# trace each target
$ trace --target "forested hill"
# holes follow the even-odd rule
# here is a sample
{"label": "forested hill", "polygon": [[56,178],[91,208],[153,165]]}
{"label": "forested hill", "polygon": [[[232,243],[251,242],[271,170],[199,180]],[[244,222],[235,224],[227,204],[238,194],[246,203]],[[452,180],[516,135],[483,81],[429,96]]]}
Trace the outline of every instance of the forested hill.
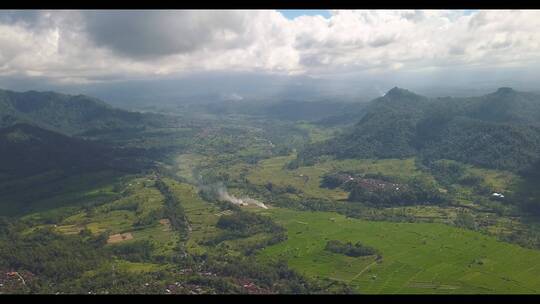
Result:
{"label": "forested hill", "polygon": [[7,179],[22,178],[51,171],[63,172],[64,175],[79,175],[102,170],[113,170],[126,173],[137,172],[153,166],[153,161],[149,159],[143,149],[112,146],[103,142],[92,140],[87,140],[58,133],[29,124],[19,123],[5,128],[0,128],[0,180]]}
{"label": "forested hill", "polygon": [[531,93],[518,92],[510,88],[500,88],[496,92],[479,97],[455,98],[450,97],[431,99],[400,88],[393,88],[384,96],[374,100],[366,107],[364,115],[357,124],[342,135],[325,142],[311,145],[299,153],[297,163],[313,163],[318,156],[329,155],[339,158],[401,158],[417,155],[427,159],[452,159],[480,166],[517,171],[526,169],[539,159],[540,153],[540,95]]}
{"label": "forested hill", "polygon": [[110,165],[112,157],[111,149],[94,142],[73,138],[28,124],[16,124],[6,128],[0,129],[0,174],[17,177],[41,173],[50,170],[60,170],[78,172],[89,170],[93,171],[105,168]]}
{"label": "forested hill", "polygon": [[35,91],[21,92],[16,92],[5,90],[0,90],[0,127],[6,127],[18,123],[29,123],[54,131],[72,135],[82,133],[87,131],[143,128],[148,125],[159,124],[162,119],[156,115],[131,112],[111,107],[101,100],[83,95],[68,95],[51,92],[39,92]]}

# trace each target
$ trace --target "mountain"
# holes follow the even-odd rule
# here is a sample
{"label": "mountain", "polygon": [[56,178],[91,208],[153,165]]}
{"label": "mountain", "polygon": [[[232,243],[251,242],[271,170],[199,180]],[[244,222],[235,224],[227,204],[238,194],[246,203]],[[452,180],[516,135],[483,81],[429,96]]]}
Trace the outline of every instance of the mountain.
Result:
{"label": "mountain", "polygon": [[[97,141],[68,136],[32,125],[23,123],[17,123],[11,126],[0,129],[0,214],[19,214],[39,209],[44,210],[60,206],[76,204],[78,200],[87,196],[106,197],[101,192],[92,194],[92,190],[102,183],[110,183],[115,179],[124,175],[140,172],[153,167],[154,163],[143,149],[117,147]],[[73,197],[69,195],[81,192],[86,194]],[[64,195],[63,199],[57,198]]]}
{"label": "mountain", "polygon": [[469,117],[491,122],[519,124],[531,124],[536,125],[540,124],[540,95],[532,93],[518,92],[510,88],[500,88],[496,92],[474,99],[465,110]]}
{"label": "mountain", "polygon": [[68,171],[93,171],[110,167],[111,155],[112,150],[97,143],[67,136],[31,125],[22,123],[18,123],[6,128],[0,129],[0,173],[4,175],[15,176],[22,176],[36,174],[50,170],[62,169]]}
{"label": "mountain", "polygon": [[22,92],[16,92],[5,90],[0,90],[0,127],[4,127],[19,123],[27,123],[36,125],[46,129],[71,135],[84,133],[88,131],[103,130],[144,128],[145,125],[154,125],[160,123],[160,119],[155,115],[130,112],[112,107],[98,99],[82,95],[68,95],[51,92],[38,92],[34,91]]}
{"label": "mountain", "polygon": [[478,97],[462,98],[454,98],[450,97],[431,99],[400,88],[394,88],[385,95],[372,101],[365,109],[364,114],[357,124],[339,136],[322,143],[311,145],[299,153],[298,162],[309,164],[314,162],[317,157],[323,155],[331,155],[337,158],[402,158],[416,155],[429,159],[452,159],[484,167],[519,171],[527,168],[540,158],[540,95],[516,91],[510,88],[501,88],[493,93]]}
{"label": "mountain", "polygon": [[393,88],[387,94],[372,101],[364,110],[362,118],[347,132],[340,136],[319,144],[312,145],[300,153],[300,157],[305,161],[311,162],[314,157],[325,154],[333,155],[340,158],[402,157],[412,155],[416,152],[412,144],[414,137],[416,123],[422,117],[425,106],[429,102],[428,98],[421,96],[400,88]]}

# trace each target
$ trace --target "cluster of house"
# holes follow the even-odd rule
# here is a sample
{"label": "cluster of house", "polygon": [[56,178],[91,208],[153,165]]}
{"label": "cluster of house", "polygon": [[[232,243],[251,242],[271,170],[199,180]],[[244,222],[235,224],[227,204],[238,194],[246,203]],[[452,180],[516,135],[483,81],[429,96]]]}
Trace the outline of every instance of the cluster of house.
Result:
{"label": "cluster of house", "polygon": [[359,186],[365,188],[369,190],[394,190],[399,191],[401,187],[404,187],[402,185],[381,180],[377,179],[365,178],[359,178],[354,182]]}
{"label": "cluster of house", "polygon": [[404,185],[399,184],[386,181],[379,179],[358,177],[345,173],[337,173],[327,177],[330,183],[336,186],[341,186],[345,185],[349,187],[351,186],[356,187],[360,187],[366,189],[370,191],[379,190],[391,190],[398,191],[403,190]]}

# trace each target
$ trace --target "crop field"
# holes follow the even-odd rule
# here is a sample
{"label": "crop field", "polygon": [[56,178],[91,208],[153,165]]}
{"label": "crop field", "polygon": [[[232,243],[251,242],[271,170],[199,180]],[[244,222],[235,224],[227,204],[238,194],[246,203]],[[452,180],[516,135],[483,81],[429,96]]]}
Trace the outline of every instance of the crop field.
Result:
{"label": "crop field", "polygon": [[176,176],[183,178],[187,181],[191,183],[195,183],[197,182],[194,176],[193,177],[193,172],[197,166],[204,163],[206,159],[202,155],[194,154],[179,154],[175,159],[177,171]]}
{"label": "crop field", "polygon": [[[276,208],[258,212],[271,216],[287,229],[288,240],[264,249],[258,255],[261,260],[285,258],[291,267],[308,276],[348,282],[361,293],[377,294],[386,293],[540,293],[540,251],[522,248],[479,233],[436,223],[404,223],[376,222],[353,219],[334,213],[324,212],[305,212]],[[382,255],[382,262],[377,263],[374,257],[363,257],[355,258],[329,252],[324,250],[327,240],[336,240],[358,242],[378,249]]]}
{"label": "crop field", "polygon": [[257,165],[252,168],[247,177],[250,182],[256,184],[263,185],[269,182],[277,185],[284,186],[291,185],[311,196],[328,198],[338,200],[347,198],[347,193],[338,189],[325,189],[319,187],[321,176],[328,172],[328,168],[322,166],[304,167],[294,170],[285,170],[283,167],[294,158],[286,155],[286,157],[277,157],[261,161]]}
{"label": "crop field", "polygon": [[206,249],[201,245],[205,240],[214,236],[218,233],[218,229],[215,225],[219,217],[220,210],[209,203],[204,201],[199,197],[197,188],[189,184],[179,183],[170,179],[164,179],[164,180],[179,200],[182,205],[191,228],[186,246],[186,248],[190,253],[199,254],[204,253]]}
{"label": "crop field", "polygon": [[178,237],[176,233],[167,228],[162,219],[157,219],[149,225],[141,226],[136,225],[137,220],[141,219],[147,216],[151,213],[163,209],[164,199],[160,192],[153,186],[153,182],[148,178],[144,177],[142,178],[136,178],[125,181],[125,187],[123,197],[101,205],[93,207],[87,210],[82,210],[65,218],[61,221],[54,225],[54,229],[58,232],[66,234],[75,234],[86,228],[95,234],[105,232],[109,233],[109,244],[112,246],[117,243],[127,243],[133,241],[147,240],[151,242],[155,245],[155,254],[159,254],[166,255],[171,253],[178,241]]}
{"label": "crop field", "polygon": [[467,171],[478,175],[483,177],[486,184],[493,188],[496,192],[504,192],[513,190],[518,183],[522,182],[522,179],[517,175],[513,173],[506,171],[474,167],[470,165],[466,165]]}
{"label": "crop field", "polygon": [[260,161],[258,164],[252,167],[247,177],[249,181],[255,184],[263,185],[269,182],[278,185],[284,186],[291,185],[311,196],[339,200],[346,199],[348,194],[344,191],[337,188],[333,189],[320,188],[321,177],[328,172],[341,171],[356,171],[362,173],[380,173],[385,175],[394,176],[405,180],[413,177],[422,175],[431,178],[431,176],[417,169],[413,158],[401,160],[397,159],[371,160],[372,159],[362,160],[351,159],[339,160],[329,160],[319,163],[315,166],[303,166],[293,170],[284,169],[284,166],[289,162],[294,159],[294,155],[289,156],[276,157]]}
{"label": "crop field", "polygon": [[309,137],[311,142],[321,142],[330,138],[334,135],[334,130],[331,128],[321,128],[313,124],[305,122],[301,122],[296,124],[298,128],[303,130],[308,131]]}

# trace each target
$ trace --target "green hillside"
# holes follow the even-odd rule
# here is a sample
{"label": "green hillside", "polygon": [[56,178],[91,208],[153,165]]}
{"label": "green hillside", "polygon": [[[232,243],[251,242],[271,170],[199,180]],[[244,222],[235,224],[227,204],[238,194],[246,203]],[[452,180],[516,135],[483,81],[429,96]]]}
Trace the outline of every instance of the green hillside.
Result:
{"label": "green hillside", "polygon": [[446,158],[484,167],[517,171],[525,170],[539,159],[540,151],[540,95],[518,92],[508,88],[501,88],[497,92],[480,97],[462,98],[446,98],[430,99],[399,88],[394,88],[383,97],[373,100],[365,110],[365,114],[356,125],[342,134],[325,142],[311,145],[299,153],[297,163],[312,164],[322,155],[330,155],[339,159],[350,158],[403,158],[417,155],[433,160]]}

